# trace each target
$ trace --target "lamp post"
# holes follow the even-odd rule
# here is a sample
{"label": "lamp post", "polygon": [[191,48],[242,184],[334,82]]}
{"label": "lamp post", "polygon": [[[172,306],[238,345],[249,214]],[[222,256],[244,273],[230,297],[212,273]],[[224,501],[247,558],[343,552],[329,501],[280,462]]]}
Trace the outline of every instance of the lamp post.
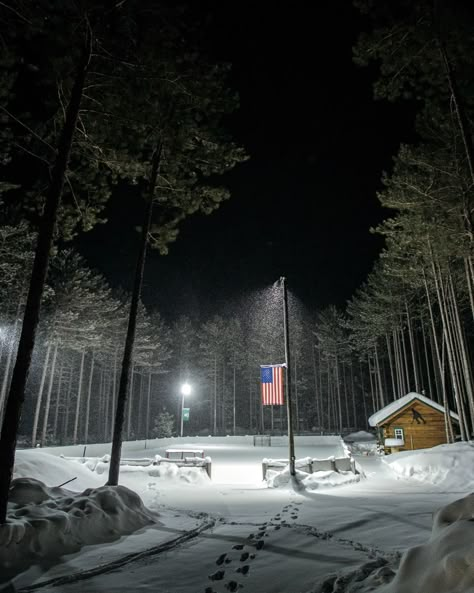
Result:
{"label": "lamp post", "polygon": [[191,387],[188,383],[184,383],[181,387],[181,393],[182,397],[181,402],[181,412],[180,433],[181,438],[183,435],[183,427],[184,405],[184,400],[185,396],[190,394],[191,392]]}

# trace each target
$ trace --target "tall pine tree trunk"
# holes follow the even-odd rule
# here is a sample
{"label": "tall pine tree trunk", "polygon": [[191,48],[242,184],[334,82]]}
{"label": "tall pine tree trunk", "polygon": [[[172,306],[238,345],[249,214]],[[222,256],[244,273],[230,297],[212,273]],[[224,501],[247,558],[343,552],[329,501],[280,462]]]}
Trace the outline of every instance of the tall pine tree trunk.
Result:
{"label": "tall pine tree trunk", "polygon": [[57,442],[58,425],[59,415],[60,402],[61,396],[64,365],[64,361],[62,359],[58,375],[58,385],[55,402],[55,408],[53,424],[53,429],[52,434],[54,442]]}
{"label": "tall pine tree trunk", "polygon": [[464,256],[464,261],[466,280],[468,289],[469,299],[471,310],[471,315],[474,320],[474,297],[473,282],[469,267],[468,258]]}
{"label": "tall pine tree trunk", "polygon": [[343,387],[344,399],[345,406],[346,420],[346,428],[350,427],[349,412],[349,405],[347,389],[347,373],[346,366],[343,359],[342,364]]}
{"label": "tall pine tree trunk", "polygon": [[58,210],[62,194],[81,102],[88,68],[92,52],[91,33],[87,28],[85,43],[67,108],[64,124],[59,141],[56,160],[51,173],[51,179],[45,202],[43,214],[38,234],[37,243],[20,339],[2,426],[0,441],[0,466],[2,470],[0,474],[0,524],[5,523],[9,490],[13,472],[17,436],[25,395],[25,389],[29,372],[39,318],[41,303],[49,262]]}
{"label": "tall pine tree trunk", "polygon": [[65,409],[63,421],[62,441],[61,444],[62,444],[67,440],[69,423],[70,408],[71,396],[73,377],[73,369],[72,364],[69,370],[69,378],[67,391],[65,405]]}
{"label": "tall pine tree trunk", "polygon": [[436,328],[432,304],[425,272],[423,269],[422,271],[423,278],[431,324],[433,345],[439,369],[439,374],[441,382],[441,386],[443,402],[443,405],[445,409],[445,422],[447,438],[447,442],[450,442],[450,435],[453,431],[449,412],[446,386],[445,363],[445,346],[444,338],[442,346],[443,351],[441,356],[439,349],[439,341],[436,332]]}
{"label": "tall pine tree trunk", "polygon": [[131,365],[130,380],[128,399],[127,420],[126,437],[129,441],[131,437],[131,428],[132,408],[134,397],[134,390],[135,384],[134,380],[135,376],[135,365],[132,361]]}
{"label": "tall pine tree trunk", "polygon": [[314,350],[316,345],[312,344],[312,361],[313,365],[314,385],[314,396],[316,412],[316,416],[318,428],[322,427],[321,426],[320,410],[319,407],[320,393],[318,387],[318,378],[316,366],[316,359]]}
{"label": "tall pine tree trunk", "polygon": [[4,406],[5,398],[7,391],[10,374],[11,365],[15,349],[16,336],[17,332],[18,320],[20,313],[20,304],[18,304],[17,311],[13,328],[13,341],[10,348],[7,347],[8,351],[6,365],[4,372],[0,394],[0,421],[3,417],[3,410]]}
{"label": "tall pine tree trunk", "polygon": [[337,352],[335,358],[335,376],[337,395],[337,410],[338,420],[337,422],[339,433],[342,434],[342,406],[340,386],[339,369],[339,362]]}
{"label": "tall pine tree trunk", "polygon": [[145,439],[148,439],[149,433],[150,412],[151,396],[151,392],[152,374],[151,369],[148,374],[147,399],[146,397],[146,414],[145,435]]}
{"label": "tall pine tree trunk", "polygon": [[160,142],[154,151],[146,198],[146,204],[144,220],[141,232],[141,243],[136,268],[124,350],[115,417],[108,482],[109,485],[117,485],[119,477],[123,427],[129,382],[130,369],[132,361],[137,319],[137,315],[142,286],[148,238],[152,220],[153,200],[155,189],[159,174],[162,147]]}
{"label": "tall pine tree trunk", "polygon": [[58,343],[56,343],[53,354],[50,373],[49,382],[46,400],[45,409],[43,417],[43,422],[41,438],[41,446],[44,446],[46,442],[47,430],[50,408],[51,398],[54,380],[55,368],[56,364],[58,347]]}
{"label": "tall pine tree trunk", "polygon": [[463,441],[467,441],[467,432],[466,428],[464,408],[458,380],[458,375],[456,367],[452,345],[450,329],[446,314],[446,304],[443,292],[442,280],[438,265],[435,261],[433,250],[430,242],[428,242],[430,251],[432,271],[435,285],[443,331],[443,336],[446,346],[447,355],[451,376],[454,395],[458,414],[460,418],[460,423],[461,437]]}
{"label": "tall pine tree trunk", "polygon": [[380,406],[383,407],[385,406],[385,398],[383,393],[383,389],[381,373],[378,351],[377,343],[375,343],[374,351],[375,353],[376,373],[379,392],[379,396]]}
{"label": "tall pine tree trunk", "polygon": [[114,361],[112,381],[112,404],[111,409],[110,428],[111,426],[110,436],[111,441],[113,437],[113,429],[114,425],[113,420],[115,417],[116,410],[117,392],[117,361],[118,353],[117,348],[114,353]]}
{"label": "tall pine tree trunk", "polygon": [[420,384],[419,380],[418,367],[416,358],[415,341],[410,311],[408,305],[408,303],[405,298],[405,304],[407,319],[407,323],[409,338],[411,354],[413,370],[414,379],[415,383],[415,391],[420,394]]}
{"label": "tall pine tree trunk", "polygon": [[82,386],[84,369],[84,365],[86,350],[84,347],[81,354],[81,358],[79,374],[75,413],[73,435],[73,444],[76,444],[78,435],[79,423],[80,410],[82,397]]}
{"label": "tall pine tree trunk", "polygon": [[350,368],[351,388],[352,409],[353,421],[353,426],[356,427],[358,426],[356,408],[355,386],[353,366],[353,358],[351,354]]}
{"label": "tall pine tree trunk", "polygon": [[94,372],[95,360],[95,353],[93,349],[91,356],[91,360],[89,378],[87,395],[86,400],[85,420],[84,439],[84,444],[88,443],[89,428],[90,414],[90,407],[92,388],[93,376]]}
{"label": "tall pine tree trunk", "polygon": [[144,381],[144,377],[143,373],[139,373],[139,379],[138,400],[137,423],[137,429],[135,437],[136,439],[140,439],[141,437],[142,422],[143,418],[142,419],[143,413],[143,397]]}
{"label": "tall pine tree trunk", "polygon": [[387,350],[389,362],[389,367],[392,386],[393,400],[397,400],[396,391],[396,386],[394,373],[392,353],[391,345],[390,340],[388,333],[385,334]]}
{"label": "tall pine tree trunk", "polygon": [[406,389],[405,393],[412,391],[410,379],[407,350],[406,347],[405,337],[403,331],[403,327],[400,323],[400,341],[402,349],[403,361],[403,366],[405,373]]}
{"label": "tall pine tree trunk", "polygon": [[474,395],[472,381],[472,374],[463,331],[456,296],[453,285],[451,272],[449,272],[448,285],[451,297],[453,324],[457,334],[457,338],[460,361],[463,373],[467,399],[471,418],[471,429],[470,434],[474,433]]}
{"label": "tall pine tree trunk", "polygon": [[428,351],[428,344],[426,336],[426,332],[424,323],[424,319],[422,316],[421,323],[421,327],[423,347],[425,357],[426,375],[428,382],[429,397],[439,402],[439,395],[437,392],[436,395],[433,390],[431,376],[429,360]]}
{"label": "tall pine tree trunk", "polygon": [[42,401],[43,392],[46,379],[47,370],[49,362],[49,358],[51,350],[51,343],[48,343],[43,368],[37,399],[35,409],[35,413],[33,421],[32,436],[32,446],[36,447],[37,429],[38,427]]}

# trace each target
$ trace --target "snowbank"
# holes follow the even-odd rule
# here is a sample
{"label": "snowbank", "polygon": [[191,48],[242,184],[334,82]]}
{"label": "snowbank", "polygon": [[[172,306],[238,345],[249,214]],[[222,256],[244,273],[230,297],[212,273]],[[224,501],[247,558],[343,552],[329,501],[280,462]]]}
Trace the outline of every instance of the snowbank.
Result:
{"label": "snowbank", "polygon": [[450,504],[441,509],[435,514],[431,537],[427,543],[409,549],[403,556],[398,568],[387,559],[379,558],[364,565],[355,571],[339,576],[331,575],[314,593],[441,593],[472,593],[474,589],[474,493]]}
{"label": "snowbank", "polygon": [[92,487],[100,486],[104,484],[104,478],[92,472],[85,466],[74,462],[37,449],[31,450],[18,450],[16,454],[14,472],[14,478],[35,478],[42,481],[48,487],[58,486],[74,478],[76,478],[67,484],[67,489],[79,492],[87,488]]}
{"label": "snowbank", "polygon": [[468,491],[474,488],[474,446],[474,442],[462,442],[451,444],[441,445],[428,449],[401,452],[389,455],[383,458],[384,463],[399,477],[412,479],[437,485],[442,485],[450,488]]}
{"label": "snowbank", "polygon": [[351,471],[342,471],[338,472],[332,471],[322,471],[311,474],[309,474],[301,481],[307,490],[315,490],[323,488],[327,488],[345,485],[352,483],[360,482],[361,474],[355,474]]}
{"label": "snowbank", "polygon": [[[308,490],[315,490],[323,488],[329,488],[348,484],[360,481],[361,476],[350,471],[343,471],[339,472],[333,471],[320,471],[310,474],[306,472],[296,469],[296,477],[299,483],[303,485]],[[287,465],[282,471],[267,469],[267,486],[270,488],[286,488],[291,484],[289,466]]]}
{"label": "snowbank", "polygon": [[142,473],[151,477],[159,478],[168,482],[182,483],[182,482],[194,484],[207,484],[211,481],[206,472],[203,468],[195,467],[181,467],[170,463],[170,464],[145,467],[121,466],[121,473]]}
{"label": "snowbank", "polygon": [[[202,484],[209,483],[210,479],[208,475],[203,467],[181,467],[173,463],[167,463],[165,464],[140,466],[142,465],[120,465],[120,472],[121,476],[125,476],[125,474],[138,474],[144,477],[147,476],[160,479],[171,483],[181,483]],[[99,458],[91,458],[83,459],[79,458],[71,463],[86,468],[97,476],[106,475],[109,469],[109,455]]]}
{"label": "snowbank", "polygon": [[0,527],[0,580],[9,578],[21,572],[33,564],[56,559],[64,555],[77,551],[85,545],[114,541],[123,535],[133,533],[146,525],[157,522],[157,516],[146,509],[138,495],[124,486],[109,487],[105,485],[95,489],[87,489],[80,494],[56,487],[48,487],[42,482],[33,478],[17,478],[12,481],[9,501],[8,522]]}

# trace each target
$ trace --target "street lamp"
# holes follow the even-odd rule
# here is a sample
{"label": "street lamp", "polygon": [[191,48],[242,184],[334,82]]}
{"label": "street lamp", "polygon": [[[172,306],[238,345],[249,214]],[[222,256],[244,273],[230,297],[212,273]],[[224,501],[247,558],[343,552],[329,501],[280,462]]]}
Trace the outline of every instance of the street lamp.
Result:
{"label": "street lamp", "polygon": [[188,383],[184,383],[181,387],[181,393],[182,397],[181,402],[181,415],[180,434],[181,438],[183,435],[183,427],[184,405],[184,400],[185,396],[190,394],[191,392],[191,387]]}

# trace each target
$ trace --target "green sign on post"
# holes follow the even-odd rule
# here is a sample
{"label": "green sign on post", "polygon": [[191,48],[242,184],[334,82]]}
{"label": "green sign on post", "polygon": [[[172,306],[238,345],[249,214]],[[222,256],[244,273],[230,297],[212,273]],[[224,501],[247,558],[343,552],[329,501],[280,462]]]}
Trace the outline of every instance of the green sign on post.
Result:
{"label": "green sign on post", "polygon": [[190,409],[191,408],[183,408],[183,421],[189,421]]}

